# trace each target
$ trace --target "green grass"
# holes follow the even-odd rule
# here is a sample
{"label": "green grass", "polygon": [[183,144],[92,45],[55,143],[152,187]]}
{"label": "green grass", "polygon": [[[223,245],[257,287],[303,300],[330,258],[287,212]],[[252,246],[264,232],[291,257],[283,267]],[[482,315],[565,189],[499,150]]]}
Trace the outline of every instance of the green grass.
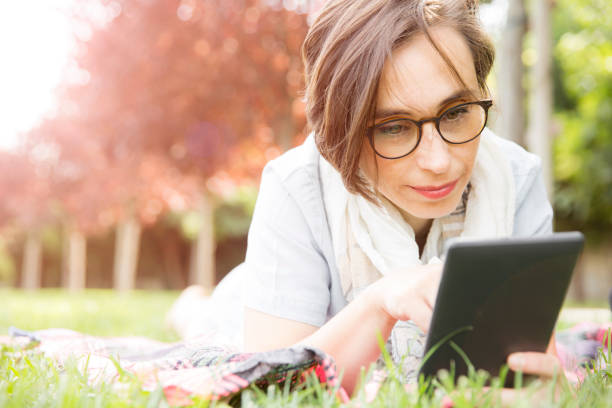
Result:
{"label": "green grass", "polygon": [[[0,312],[0,335],[5,334],[9,325],[31,330],[53,327],[68,328],[90,334],[106,336],[140,335],[166,341],[177,340],[176,335],[164,326],[164,316],[178,293],[160,292],[137,292],[127,295],[118,295],[110,291],[88,291],[78,294],[70,294],[57,290],[48,290],[32,293],[1,289],[2,305]],[[73,360],[60,368],[48,358],[32,352],[3,347],[0,351],[0,407],[90,407],[94,408],[117,407],[168,407],[161,390],[150,392],[142,391],[138,379],[128,373],[122,373],[118,386],[105,383],[89,384]],[[454,381],[451,373],[443,373],[430,388],[422,381],[415,390],[407,392],[402,383],[392,376],[385,380],[375,400],[366,404],[366,390],[360,389],[348,406],[392,407],[396,406],[417,407],[441,407],[444,399],[450,396],[456,408],[467,407],[500,407],[499,382],[493,382],[491,389],[484,389],[487,374],[474,371],[470,376]],[[587,378],[578,390],[565,389],[559,396],[553,397],[552,385],[534,383],[523,389],[521,397],[512,405],[519,407],[543,406],[550,407],[612,407],[612,350],[607,350],[602,354],[597,370]],[[338,407],[342,405],[332,392],[328,392],[315,378],[310,378],[307,382],[293,389],[283,386],[272,386],[264,390],[251,387],[232,400],[244,407],[262,406],[271,407],[312,406],[323,407]],[[211,403],[195,398],[194,407],[227,406],[224,402]]]}
{"label": "green grass", "polygon": [[610,307],[607,301],[603,299],[596,299],[594,300],[589,300],[581,302],[574,300],[566,300],[563,305],[563,307],[578,308],[599,308],[606,309]]}
{"label": "green grass", "polygon": [[8,289],[0,289],[0,296],[2,307],[0,307],[0,335],[6,335],[9,326],[13,326],[26,330],[36,330],[48,328],[66,328],[93,335],[106,336],[144,336],[163,341],[176,341],[179,337],[165,326],[164,316],[180,293],[173,291],[136,291],[126,294],[119,294],[110,290],[89,290],[78,293],[71,293],[57,289],[47,289],[34,292],[17,291]]}

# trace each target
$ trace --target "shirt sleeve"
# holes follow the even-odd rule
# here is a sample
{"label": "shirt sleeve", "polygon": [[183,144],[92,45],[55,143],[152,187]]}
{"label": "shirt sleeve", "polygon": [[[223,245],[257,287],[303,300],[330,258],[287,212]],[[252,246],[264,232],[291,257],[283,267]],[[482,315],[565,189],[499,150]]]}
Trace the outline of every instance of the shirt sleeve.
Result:
{"label": "shirt sleeve", "polygon": [[[329,267],[315,240],[306,218],[295,197],[290,194],[283,182],[272,166],[268,165],[264,170],[253,217],[248,236],[248,244],[244,267],[244,298],[245,306],[264,313],[320,327],[325,323],[330,300],[330,276]],[[300,199],[308,200],[306,188],[305,196]]]}
{"label": "shirt sleeve", "polygon": [[542,173],[541,161],[537,156],[531,155],[532,165],[527,168],[525,172],[517,176],[517,187],[516,192],[517,196],[514,229],[513,236],[535,236],[552,234],[553,230],[553,210],[548,198]]}

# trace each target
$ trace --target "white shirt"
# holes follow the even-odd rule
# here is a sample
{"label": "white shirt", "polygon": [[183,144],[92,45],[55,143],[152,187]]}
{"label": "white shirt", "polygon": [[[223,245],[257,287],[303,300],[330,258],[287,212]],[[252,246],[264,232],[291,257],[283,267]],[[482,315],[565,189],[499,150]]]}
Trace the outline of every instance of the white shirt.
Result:
{"label": "white shirt", "polygon": [[[321,326],[348,304],[342,293],[339,274],[334,261],[334,253],[322,195],[318,162],[320,156],[313,139],[310,135],[303,144],[285,153],[265,166],[248,238],[246,258],[243,264],[234,269],[220,285],[216,292],[227,294],[233,293],[233,310],[240,315],[230,319],[242,322],[242,305],[264,313],[316,326]],[[552,233],[553,212],[547,197],[541,171],[540,159],[513,142],[491,135],[510,161],[515,183],[516,198],[513,236],[532,236]],[[240,291],[239,286],[243,286],[242,296],[237,295]]]}

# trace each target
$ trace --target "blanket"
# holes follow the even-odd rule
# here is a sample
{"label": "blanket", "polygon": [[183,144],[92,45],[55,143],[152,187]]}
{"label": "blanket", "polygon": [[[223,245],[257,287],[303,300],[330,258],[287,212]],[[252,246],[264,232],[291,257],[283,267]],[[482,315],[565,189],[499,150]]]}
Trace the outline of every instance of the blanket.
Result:
{"label": "blanket", "polygon": [[61,367],[70,359],[76,358],[80,369],[84,370],[90,382],[104,381],[112,383],[119,379],[120,373],[117,366],[139,378],[145,391],[152,391],[161,386],[169,404],[175,406],[192,405],[191,395],[211,400],[229,400],[252,384],[264,389],[270,384],[284,384],[287,380],[293,384],[301,383],[312,373],[331,390],[336,390],[338,398],[345,402],[349,400],[347,394],[339,385],[335,365],[330,356],[312,347],[300,346],[259,353],[241,353],[232,347],[211,343],[208,335],[174,343],[165,343],[141,337],[122,337],[110,338],[91,336],[67,329],[48,329],[31,332],[10,327],[9,337],[0,340],[16,349],[43,354],[50,357]]}

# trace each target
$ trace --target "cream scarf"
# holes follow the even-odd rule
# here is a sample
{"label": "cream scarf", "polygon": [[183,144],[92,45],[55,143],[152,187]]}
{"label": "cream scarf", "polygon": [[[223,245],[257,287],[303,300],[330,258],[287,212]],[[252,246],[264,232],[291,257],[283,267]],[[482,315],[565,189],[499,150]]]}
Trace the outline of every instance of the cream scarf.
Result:
{"label": "cream scarf", "polygon": [[392,271],[405,269],[441,258],[445,239],[452,237],[494,238],[512,235],[515,199],[514,181],[509,162],[494,141],[496,137],[486,128],[480,136],[480,143],[469,187],[464,194],[467,198],[467,203],[461,202],[456,210],[446,216],[433,221],[421,258],[414,232],[395,206],[386,199],[379,199],[381,206],[376,206],[361,196],[349,193],[344,186],[339,173],[322,157],[319,162],[325,208],[331,232],[336,264],[338,268],[344,295],[349,302],[371,283]]}
{"label": "cream scarf", "polygon": [[[386,199],[379,199],[381,206],[376,206],[359,195],[349,193],[344,186],[340,175],[322,156],[319,163],[324,203],[331,234],[334,253],[344,296],[350,302],[369,285],[390,272],[404,270],[409,274],[412,266],[440,261],[443,256],[444,241],[450,237],[471,238],[490,238],[510,236],[513,230],[515,207],[515,184],[509,161],[497,145],[495,135],[486,128],[480,136],[480,143],[470,182],[457,209],[447,216],[433,220],[421,258],[413,229],[404,219],[397,208]],[[413,353],[413,360],[418,359],[420,350],[413,350],[423,346],[423,334],[414,335],[415,327],[400,321],[394,329],[390,341],[394,359]],[[416,374],[410,367],[408,376]],[[412,346],[411,353],[405,351]]]}

